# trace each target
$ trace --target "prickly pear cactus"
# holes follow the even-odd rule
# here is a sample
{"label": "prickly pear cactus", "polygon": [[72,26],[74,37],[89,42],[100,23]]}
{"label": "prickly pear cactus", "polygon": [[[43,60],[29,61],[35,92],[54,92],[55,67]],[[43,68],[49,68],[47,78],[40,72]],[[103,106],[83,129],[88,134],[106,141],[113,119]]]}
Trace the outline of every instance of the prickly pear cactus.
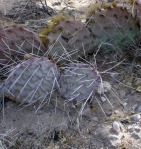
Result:
{"label": "prickly pear cactus", "polygon": [[37,34],[24,27],[20,25],[12,25],[0,29],[0,62],[1,64],[5,64],[18,61],[23,59],[23,56],[27,53],[31,53],[35,55],[42,55],[44,54],[46,50],[40,39],[37,35]]}
{"label": "prickly pear cactus", "polygon": [[64,69],[64,73],[61,75],[60,80],[60,91],[61,95],[65,97],[66,99],[70,101],[72,100],[81,101],[88,98],[94,93],[97,91],[98,87],[101,82],[100,75],[95,68],[88,64],[82,63],[71,63],[68,67]]}
{"label": "prickly pear cactus", "polygon": [[26,61],[24,61],[20,64],[17,65],[11,72],[11,73],[7,79],[6,79],[2,88],[5,96],[15,101],[22,103],[26,103],[31,104],[36,102],[37,101],[41,102],[42,103],[46,102],[50,96],[57,87],[57,82],[60,76],[59,71],[56,65],[51,61],[46,58],[38,58],[32,57],[32,58]]}
{"label": "prickly pear cactus", "polygon": [[78,59],[79,56],[83,56],[91,50],[92,50],[91,46],[93,42],[93,37],[92,37],[90,32],[89,31],[84,25],[84,24],[79,21],[72,19],[64,18],[66,19],[56,20],[59,22],[52,24],[52,28],[51,26],[46,29],[46,35],[43,31],[41,34],[42,34],[46,37],[43,40],[43,44],[44,42],[47,47],[48,45],[48,54],[54,59],[60,61],[69,61],[75,59],[75,60]]}
{"label": "prickly pear cactus", "polygon": [[138,40],[140,40],[141,36],[140,38],[139,28],[135,20],[129,12],[125,8],[118,6],[115,5],[111,6],[103,5],[101,9],[95,9],[97,10],[91,8],[91,10],[88,16],[87,21],[88,21],[87,26],[90,30],[95,40],[94,45],[94,46],[98,46],[102,44],[102,46],[101,46],[105,51],[114,50],[118,53],[119,53],[125,49],[130,46],[135,46]]}

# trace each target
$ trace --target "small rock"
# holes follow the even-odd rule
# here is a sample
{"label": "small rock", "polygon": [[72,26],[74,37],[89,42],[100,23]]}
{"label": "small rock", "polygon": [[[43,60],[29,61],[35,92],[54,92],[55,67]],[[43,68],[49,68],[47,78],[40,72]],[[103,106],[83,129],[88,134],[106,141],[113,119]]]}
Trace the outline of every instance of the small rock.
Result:
{"label": "small rock", "polygon": [[141,130],[139,128],[135,128],[135,132],[139,133]]}
{"label": "small rock", "polygon": [[126,107],[127,106],[127,102],[122,103],[123,106]]}
{"label": "small rock", "polygon": [[135,112],[141,112],[141,105],[137,105],[134,109]]}
{"label": "small rock", "polygon": [[136,122],[140,120],[141,117],[140,114],[136,114],[131,116],[131,120],[136,121]]}
{"label": "small rock", "polygon": [[132,128],[128,128],[128,131],[131,133],[135,132],[134,131],[134,129]]}
{"label": "small rock", "polygon": [[25,54],[24,56],[24,60],[27,60],[33,57],[31,54]]}
{"label": "small rock", "polygon": [[53,6],[57,5],[61,5],[61,2],[57,1],[52,4]]}
{"label": "small rock", "polygon": [[102,94],[111,90],[112,87],[111,86],[109,82],[105,81],[104,81],[101,83],[100,84],[97,91],[99,94]]}
{"label": "small rock", "polygon": [[141,92],[141,86],[139,86],[135,89],[139,92]]}
{"label": "small rock", "polygon": [[114,114],[119,115],[120,115],[121,112],[119,110],[115,110],[114,113]]}
{"label": "small rock", "polygon": [[120,133],[121,129],[120,128],[120,124],[116,121],[114,121],[112,125],[112,127],[115,133],[116,132],[118,135]]}
{"label": "small rock", "polygon": [[139,135],[138,135],[134,133],[130,136],[133,138],[137,140],[140,139]]}
{"label": "small rock", "polygon": [[102,96],[101,99],[102,102],[105,102],[107,99],[106,98]]}

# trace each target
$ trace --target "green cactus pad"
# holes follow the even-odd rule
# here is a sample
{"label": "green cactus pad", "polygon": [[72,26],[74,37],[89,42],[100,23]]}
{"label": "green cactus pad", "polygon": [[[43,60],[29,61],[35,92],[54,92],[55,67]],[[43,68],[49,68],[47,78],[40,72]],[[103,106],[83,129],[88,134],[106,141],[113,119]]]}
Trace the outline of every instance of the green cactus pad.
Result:
{"label": "green cactus pad", "polygon": [[94,47],[96,47],[102,44],[102,46],[101,46],[104,50],[105,51],[109,51],[114,50],[118,53],[120,53],[128,47],[131,46],[136,46],[136,44],[141,38],[138,25],[137,24],[135,20],[132,16],[125,8],[116,6],[115,7],[111,6],[107,6],[109,7],[103,7],[106,9],[102,9],[96,12],[91,13],[91,15],[88,15],[87,22],[88,20],[87,26],[91,32],[95,40]]}

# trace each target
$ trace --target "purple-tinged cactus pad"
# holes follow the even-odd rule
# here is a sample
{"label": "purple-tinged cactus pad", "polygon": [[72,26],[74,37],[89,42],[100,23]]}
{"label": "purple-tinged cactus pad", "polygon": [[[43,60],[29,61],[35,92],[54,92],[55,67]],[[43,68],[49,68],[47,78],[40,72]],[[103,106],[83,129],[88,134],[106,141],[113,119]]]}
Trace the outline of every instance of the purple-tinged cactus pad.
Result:
{"label": "purple-tinged cactus pad", "polygon": [[79,58],[79,56],[83,57],[85,54],[89,53],[92,49],[91,45],[93,45],[94,40],[92,36],[91,35],[90,31],[86,28],[82,22],[74,20],[62,20],[50,31],[46,37],[46,38],[48,45],[49,51],[48,49],[48,54],[54,59],[62,62],[62,61],[64,62],[72,60],[75,60]]}
{"label": "purple-tinged cactus pad", "polygon": [[64,68],[64,72],[61,76],[60,81],[60,92],[62,96],[66,98],[66,99],[71,101],[72,100],[79,100],[81,101],[88,98],[94,93],[97,91],[98,87],[101,82],[100,74],[99,74],[95,68],[88,64],[82,63],[71,63],[68,67]]}
{"label": "purple-tinged cactus pad", "polygon": [[31,53],[35,55],[40,55],[42,56],[45,52],[46,50],[37,34],[30,30],[20,25],[11,25],[0,29],[0,62],[1,64],[5,64],[17,61],[22,60],[24,55],[27,53]]}
{"label": "purple-tinged cactus pad", "polygon": [[10,75],[9,76],[5,81],[3,87],[3,91],[5,96],[15,101],[22,103],[29,103],[29,104],[33,103],[37,101],[43,102],[47,100],[48,98],[53,92],[57,87],[57,82],[60,75],[60,73],[56,65],[51,61],[46,58],[34,58],[34,57],[30,59],[19,64],[12,70]]}

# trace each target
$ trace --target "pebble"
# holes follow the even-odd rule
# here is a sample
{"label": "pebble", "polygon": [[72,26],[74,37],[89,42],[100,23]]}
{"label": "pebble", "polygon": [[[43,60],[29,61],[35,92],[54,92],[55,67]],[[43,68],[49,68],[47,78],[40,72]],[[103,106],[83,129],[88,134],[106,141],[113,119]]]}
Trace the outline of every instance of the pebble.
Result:
{"label": "pebble", "polygon": [[128,130],[131,134],[132,133],[134,132],[134,128],[128,128]]}
{"label": "pebble", "polygon": [[136,122],[140,120],[141,117],[140,114],[135,114],[131,116],[131,120],[136,121]]}
{"label": "pebble", "polygon": [[141,105],[137,105],[134,109],[135,112],[141,112]]}
{"label": "pebble", "polygon": [[121,129],[120,128],[120,124],[116,121],[114,121],[112,125],[112,127],[115,133],[116,132],[118,135],[120,133]]}
{"label": "pebble", "polygon": [[33,57],[31,54],[25,54],[24,56],[24,60],[27,60]]}
{"label": "pebble", "polygon": [[138,133],[141,131],[140,128],[135,128],[135,132]]}
{"label": "pebble", "polygon": [[138,135],[134,133],[130,136],[133,138],[137,140],[140,139],[139,135]]}
{"label": "pebble", "polygon": [[100,84],[97,91],[99,94],[102,94],[106,92],[109,92],[111,89],[112,88],[109,82],[105,81],[104,81],[101,83]]}
{"label": "pebble", "polygon": [[127,106],[127,102],[122,103],[123,106],[126,107]]}
{"label": "pebble", "polygon": [[107,99],[106,98],[102,96],[101,99],[102,102],[105,102]]}

